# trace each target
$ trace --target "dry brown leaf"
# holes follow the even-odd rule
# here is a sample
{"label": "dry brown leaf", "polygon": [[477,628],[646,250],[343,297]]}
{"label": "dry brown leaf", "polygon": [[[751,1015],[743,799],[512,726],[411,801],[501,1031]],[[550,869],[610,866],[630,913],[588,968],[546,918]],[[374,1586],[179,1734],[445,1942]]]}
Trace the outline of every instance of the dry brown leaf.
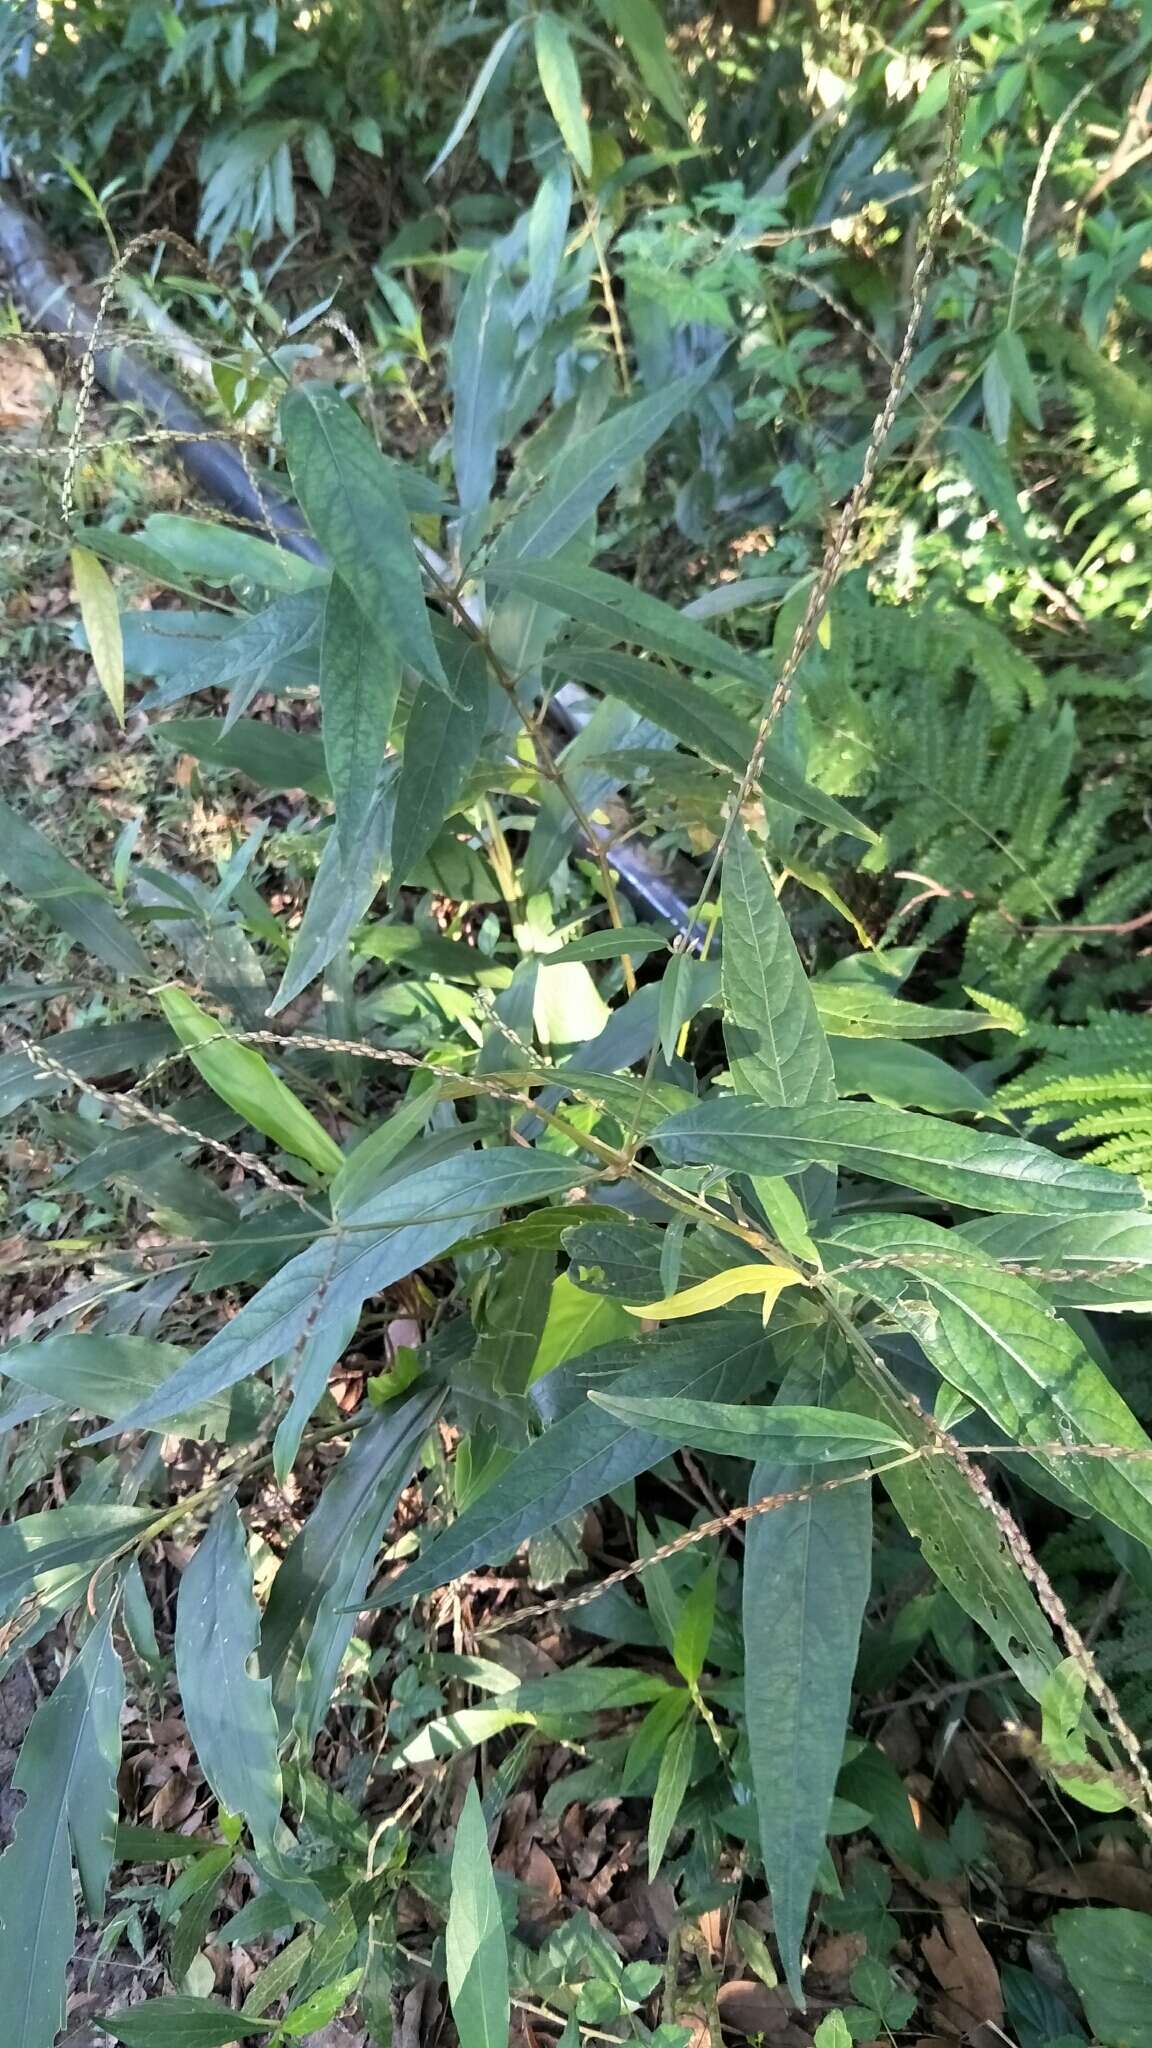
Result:
{"label": "dry brown leaf", "polygon": [[969,1913],[959,1906],[948,1906],[942,1914],[942,1925],[922,1938],[921,1947],[924,1958],[942,1990],[948,1995],[940,2004],[936,2017],[962,2035],[981,2022],[1001,2023],[1004,2009],[997,1968]]}
{"label": "dry brown leaf", "polygon": [[727,2030],[750,2036],[762,2034],[770,2038],[778,2037],[789,2023],[792,2007],[790,1998],[779,1988],[770,1989],[757,1979],[734,1979],[720,1985],[717,1991],[717,2004],[722,2026]]}
{"label": "dry brown leaf", "polygon": [[1057,1867],[1038,1872],[1027,1888],[1031,1891],[1058,1898],[1081,1900],[1100,1900],[1115,1906],[1152,1914],[1152,1873],[1134,1865],[1096,1859],[1072,1868]]}
{"label": "dry brown leaf", "polygon": [[846,1986],[853,1967],[867,1952],[867,1938],[862,1934],[852,1931],[832,1934],[820,1940],[811,1953],[811,1971],[829,1985],[837,1984]]}

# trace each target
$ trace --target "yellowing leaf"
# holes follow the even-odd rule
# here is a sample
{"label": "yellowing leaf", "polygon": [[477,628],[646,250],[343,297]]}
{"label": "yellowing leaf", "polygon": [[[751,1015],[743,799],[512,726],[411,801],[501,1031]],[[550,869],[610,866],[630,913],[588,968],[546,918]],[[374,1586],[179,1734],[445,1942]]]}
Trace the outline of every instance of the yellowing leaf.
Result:
{"label": "yellowing leaf", "polygon": [[181,990],[170,988],[160,990],[160,1003],[170,1027],[190,1053],[198,1072],[215,1094],[283,1148],[328,1175],[340,1170],[345,1158],[337,1144],[258,1052],[233,1040],[220,1024]]}
{"label": "yellowing leaf", "polygon": [[628,1307],[628,1314],[651,1319],[672,1320],[694,1316],[723,1306],[741,1296],[759,1293],[763,1298],[765,1324],[779,1295],[788,1286],[804,1283],[804,1276],[793,1269],[761,1263],[736,1266],[654,1303]]}
{"label": "yellowing leaf", "polygon": [[85,548],[75,547],[70,555],[73,580],[92,659],[100,684],[113,708],[120,725],[124,725],[124,656],[119,611],[113,584],[97,556]]}

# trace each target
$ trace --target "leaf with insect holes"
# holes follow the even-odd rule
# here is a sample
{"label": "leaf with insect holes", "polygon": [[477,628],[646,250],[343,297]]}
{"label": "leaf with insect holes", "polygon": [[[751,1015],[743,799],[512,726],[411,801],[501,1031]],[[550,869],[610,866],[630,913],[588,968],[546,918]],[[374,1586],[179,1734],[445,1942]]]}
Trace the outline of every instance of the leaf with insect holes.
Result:
{"label": "leaf with insect holes", "polygon": [[450,2003],[461,2048],[507,2048],[510,2012],[508,1954],[496,1884],[487,1843],[487,1828],[475,1782],[469,1787],[457,1826],[451,1864],[450,1902],[445,1939],[446,1970]]}
{"label": "leaf with insect holes", "polygon": [[394,716],[401,678],[401,665],[394,648],[365,613],[341,576],[333,575],[325,607],[320,665],[321,723],[325,763],[335,805],[337,834],[346,857],[352,858],[361,839],[376,796],[379,774]]}
{"label": "leaf with insect holes", "polygon": [[584,112],[580,77],[566,22],[549,10],[542,10],[534,16],[534,48],[541,87],[567,148],[584,177],[590,177],[592,169],[592,146],[587,120]]}
{"label": "leaf with insect holes", "polygon": [[710,363],[650,396],[622,405],[606,420],[569,442],[561,451],[540,489],[522,505],[501,529],[493,551],[494,561],[503,564],[556,555],[589,521],[603,499],[633,464],[638,462],[703,389],[713,372]]}
{"label": "leaf with insect holes", "polygon": [[119,724],[124,725],[125,679],[123,642],[115,587],[97,556],[86,548],[74,547],[70,553],[72,575],[88,645],[100,684],[113,709]]}
{"label": "leaf with insect holes", "polygon": [[[880,1302],[899,1324],[911,1332],[945,1382],[986,1411],[1013,1444],[1059,1447],[1055,1455],[1037,1460],[1057,1481],[1140,1542],[1152,1543],[1152,1442],[1078,1336],[1023,1279],[1002,1269],[989,1255],[940,1226],[912,1216],[879,1216],[840,1224],[820,1241],[825,1263],[851,1290]],[[1091,1456],[1092,1445],[1116,1445],[1115,1457]],[[1129,1447],[1139,1455],[1125,1460],[1119,1447]],[[1087,1446],[1089,1455],[1076,1456],[1077,1445]]]}
{"label": "leaf with insect holes", "polygon": [[240,1043],[214,1018],[178,988],[162,988],[157,995],[166,1020],[189,1053],[194,1066],[214,1093],[290,1154],[307,1161],[323,1174],[333,1174],[343,1163],[343,1155],[338,1145],[254,1048]]}
{"label": "leaf with insect holes", "polygon": [[110,1429],[95,1433],[88,1441],[169,1418],[228,1388],[293,1350],[322,1308],[334,1318],[443,1253],[478,1224],[478,1219],[510,1206],[562,1193],[585,1182],[591,1170],[567,1160],[517,1147],[495,1147],[441,1160],[422,1169],[417,1166],[343,1217],[340,1228],[319,1238],[293,1258],[198,1352],[151,1396]]}
{"label": "leaf with insect holes", "polygon": [[663,1299],[642,1305],[627,1305],[627,1312],[633,1316],[656,1320],[679,1320],[720,1308],[739,1298],[750,1295],[760,1295],[763,1300],[763,1319],[766,1323],[772,1308],[781,1291],[790,1286],[805,1284],[803,1275],[791,1269],[760,1262],[733,1267],[699,1282],[687,1289]]}
{"label": "leaf with insect holes", "polygon": [[112,1641],[112,1608],[92,1628],[84,1646],[50,1696],[40,1704],[25,1739],[11,1783],[25,1797],[13,1838],[0,1860],[0,1990],[7,2042],[13,2048],[49,2048],[65,2019],[65,1976],[77,1935],[71,1864],[76,1863],[87,1916],[98,1921],[113,1860],[118,1806],[116,1776],[120,1760],[120,1722],[124,1699],[124,1675]]}
{"label": "leaf with insect holes", "polygon": [[280,416],[286,455],[297,494],[316,536],[359,605],[393,652],[426,680],[445,688],[445,676],[429,625],[421,577],[405,507],[394,474],[355,412],[332,392],[295,388],[281,401]]}
{"label": "leaf with insect holes", "polygon": [[[821,1466],[769,1457],[756,1464],[749,1483],[748,1501],[800,1491],[807,1496],[752,1519],[747,1526],[743,1602],[746,1722],[761,1844],[781,1958],[792,1995],[801,2001],[801,1952],[810,1899],[825,1846],[825,1834],[842,1758],[860,1632],[871,1581],[871,1501],[867,1482],[820,1489]],[[779,1390],[782,1407],[813,1404],[819,1410],[846,1373],[842,1341],[830,1322],[797,1339],[800,1349]]]}
{"label": "leaf with insect holes", "polygon": [[[627,1426],[582,1399],[579,1405],[551,1422],[547,1430],[516,1455],[495,1486],[482,1495],[389,1586],[376,1604],[391,1604],[441,1584],[479,1565],[510,1557],[521,1544],[661,1461],[667,1445],[648,1431]],[[582,1357],[577,1368],[581,1389],[600,1384],[611,1390],[660,1396],[685,1394],[737,1399],[762,1384],[767,1362],[767,1344],[758,1322],[733,1318],[674,1335],[613,1344]],[[540,1383],[546,1389],[560,1375],[554,1373]]]}
{"label": "leaf with insect holes", "polygon": [[151,963],[131,930],[116,913],[100,884],[59,852],[46,837],[0,798],[0,872],[18,892],[42,908],[45,915],[92,955],[106,963],[117,973],[147,979],[152,975]]}
{"label": "leaf with insect holes", "polygon": [[923,1115],[852,1102],[777,1109],[745,1097],[716,1098],[665,1121],[650,1136],[666,1164],[700,1164],[756,1174],[793,1174],[812,1164],[832,1165],[973,1208],[1056,1215],[1088,1209],[1129,1209],[1139,1206],[1140,1187],[1133,1177],[1055,1155],[1026,1141],[975,1131]]}
{"label": "leaf with insect holes", "polygon": [[393,896],[423,860],[456,803],[481,750],[485,734],[489,689],[488,668],[481,648],[460,633],[445,664],[456,708],[446,712],[443,693],[424,683],[418,688],[405,726],[403,752],[397,785],[390,851],[390,886]]}
{"label": "leaf with insect holes", "polygon": [[228,1499],[216,1513],[181,1579],[176,1614],[175,1659],[186,1724],[202,1770],[223,1808],[246,1818],[258,1855],[274,1856],[283,1799],[277,1728],[269,1681],[252,1676],[248,1667],[260,1641],[260,1614],[253,1593],[251,1567],[243,1528],[234,1500]]}
{"label": "leaf with insect holes", "polygon": [[724,860],[721,893],[724,938],[722,969],[725,1044],[735,1085],[740,1091],[773,1105],[796,1106],[835,1099],[835,1081],[832,1057],[809,983],[763,859],[740,824],[736,824]]}
{"label": "leaf with insect holes", "polygon": [[512,288],[498,242],[493,242],[467,283],[450,344],[450,381],[453,394],[452,433],[453,464],[460,506],[464,513],[481,512],[490,500],[498,453],[504,439],[504,416],[510,391],[516,347]]}

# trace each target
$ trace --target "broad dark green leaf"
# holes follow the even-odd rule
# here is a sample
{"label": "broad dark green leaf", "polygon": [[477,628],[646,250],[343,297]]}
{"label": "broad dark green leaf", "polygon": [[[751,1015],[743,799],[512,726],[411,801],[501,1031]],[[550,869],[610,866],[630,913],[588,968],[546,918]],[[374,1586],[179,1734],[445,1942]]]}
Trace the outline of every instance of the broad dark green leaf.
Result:
{"label": "broad dark green leaf", "polygon": [[296,388],[283,399],[280,415],[286,453],[296,492],[317,537],[363,611],[396,653],[423,678],[443,686],[445,678],[428,622],[421,577],[407,515],[394,474],[354,411],[331,392]]}
{"label": "broad dark green leaf", "polygon": [[587,1179],[588,1170],[566,1160],[511,1147],[468,1153],[413,1172],[343,1218],[342,1224],[298,1254],[151,1398],[132,1409],[119,1426],[138,1429],[193,1407],[287,1353],[304,1336],[320,1306],[335,1317],[444,1252],[485,1214],[566,1191]]}
{"label": "broad dark green leaf", "polygon": [[453,464],[461,509],[466,515],[484,510],[491,495],[497,456],[504,439],[504,417],[511,383],[516,341],[512,312],[513,294],[498,242],[493,242],[470,278],[459,308],[450,348],[450,379],[453,396],[452,429]]}
{"label": "broad dark green leaf", "polygon": [[19,1520],[0,1528],[0,1617],[7,1617],[21,1601],[43,1586],[54,1587],[63,1578],[74,1582],[78,1595],[99,1564],[120,1549],[155,1518],[155,1510],[116,1505],[93,1506],[68,1501],[59,1508],[22,1516]]}
{"label": "broad dark green leaf", "polygon": [[803,1406],[742,1407],[734,1404],[695,1400],[639,1398],[622,1394],[595,1392],[589,1398],[622,1421],[650,1430],[678,1448],[689,1446],[719,1454],[754,1459],[767,1457],[823,1465],[882,1455],[907,1448],[907,1439],[881,1423],[869,1424],[853,1413]]}
{"label": "broad dark green leaf", "polygon": [[113,1857],[118,1806],[116,1780],[120,1759],[120,1721],[124,1698],[123,1673],[112,1642],[111,1608],[93,1627],[83,1649],[33,1719],[11,1783],[25,1797],[12,1841],[0,1861],[0,2007],[4,2015],[4,2040],[14,2048],[49,2048],[65,2019],[65,1973],[72,1956],[76,1930],[72,1867],[75,1862],[88,1915],[98,1921]]}
{"label": "broad dark green leaf", "polygon": [[255,1599],[244,1531],[234,1500],[229,1499],[217,1510],[181,1580],[176,1612],[175,1659],[186,1725],[205,1776],[224,1809],[245,1818],[258,1854],[273,1857],[283,1798],[276,1719],[269,1679],[252,1677],[248,1666],[260,1642],[260,1614]]}
{"label": "broad dark green leaf", "polygon": [[320,669],[320,694],[325,762],[336,809],[336,829],[346,859],[353,859],[374,802],[380,770],[395,711],[402,670],[395,648],[357,601],[341,576],[333,575],[325,607]]}
{"label": "broad dark green leaf", "polygon": [[330,797],[331,789],[322,743],[310,733],[291,731],[263,721],[238,719],[226,729],[224,720],[207,718],[161,720],[150,728],[151,737],[198,760],[235,770],[269,792],[300,789],[320,798]]}
{"label": "broad dark green leaf", "polygon": [[[185,1360],[187,1353],[179,1347],[139,1336],[57,1332],[0,1351],[0,1373],[65,1405],[115,1419],[171,1376]],[[227,1406],[221,1402],[212,1416],[206,1418],[220,1434],[227,1426]],[[182,1420],[189,1434],[196,1418],[186,1417]]]}
{"label": "broad dark green leaf", "polygon": [[46,916],[91,954],[120,974],[147,978],[152,972],[150,962],[135,936],[113,908],[100,884],[61,854],[37,828],[25,821],[0,797],[0,872],[19,893],[36,903]]}
{"label": "broad dark green leaf", "polygon": [[295,1727],[308,1754],[330,1703],[343,1655],[356,1628],[357,1609],[367,1587],[381,1541],[439,1406],[439,1389],[418,1392],[389,1406],[359,1431],[338,1467],[328,1478],[316,1507],[290,1546],[273,1583],[261,1634],[261,1669],[271,1679],[274,1704],[283,1734]]}
{"label": "broad dark green leaf", "polygon": [[116,2013],[102,2015],[96,2024],[128,2048],[231,2048],[231,2044],[254,2034],[270,2031],[274,2023],[236,2012],[220,2001],[181,1995],[151,1999]]}
{"label": "broad dark green leaf", "polygon": [[819,981],[812,984],[812,993],[825,1030],[841,1038],[880,1039],[915,1039],[1005,1028],[1000,1021],[979,1010],[952,1010],[909,1002],[871,984],[842,981]]}
{"label": "broad dark green leaf", "polygon": [[651,1139],[669,1165],[699,1164],[764,1175],[791,1174],[813,1164],[837,1166],[963,1205],[1012,1213],[1065,1214],[1090,1209],[1131,1209],[1139,1205],[1140,1184],[1129,1176],[1060,1157],[1026,1141],[978,1132],[919,1114],[854,1102],[783,1110],[738,1097],[712,1101],[674,1117],[654,1131]]}
{"label": "broad dark green leaf", "polygon": [[1086,2011],[1095,2038],[1109,2048],[1152,2048],[1152,1919],[1144,1912],[1096,1907],[1057,1913],[1051,1925],[1059,1957]]}
{"label": "broad dark green leaf", "polygon": [[[515,1457],[497,1485],[489,1489],[387,1589],[380,1604],[392,1604],[435,1587],[479,1565],[505,1559],[533,1535],[575,1513],[668,1455],[665,1441],[644,1430],[627,1427],[585,1401],[550,1424],[543,1434]],[[729,1317],[722,1324],[700,1323],[688,1334],[611,1345],[580,1360],[577,1384],[658,1396],[687,1394],[736,1399],[760,1386],[767,1363],[766,1337],[757,1319]],[[559,1373],[540,1383],[547,1389]]]}
{"label": "broad dark green leaf", "polygon": [[[1057,1218],[986,1217],[962,1225],[962,1237],[998,1261],[1010,1263],[1048,1299],[1064,1307],[1074,1306],[1099,1311],[1152,1312],[1152,1213],[1138,1210],[1099,1214],[1088,1213]],[[1109,1274],[1104,1269],[1116,1263],[1132,1268],[1125,1274]]]}
{"label": "broad dark green leaf", "polygon": [[721,895],[723,922],[722,981],[725,1043],[736,1088],[773,1106],[798,1106],[834,1100],[835,1086],[832,1057],[805,973],[763,859],[740,824],[736,825],[724,860]]}
{"label": "broad dark green leaf", "polygon": [[592,170],[592,151],[591,138],[584,110],[580,76],[566,22],[547,8],[533,18],[536,63],[542,89],[566,146],[584,177],[590,177]]}
{"label": "broad dark green leaf", "polygon": [[833,1035],[830,1041],[838,1096],[866,1095],[893,1108],[914,1108],[940,1115],[965,1114],[995,1115],[993,1102],[964,1073],[921,1047],[897,1041],[845,1039]]}
{"label": "broad dark green leaf", "polygon": [[405,728],[403,754],[397,786],[390,852],[391,889],[393,893],[408,879],[430,849],[451,812],[480,753],[485,735],[489,688],[488,669],[482,650],[460,633],[446,668],[456,708],[446,713],[442,693],[425,684],[418,689]]}
{"label": "broad dark green leaf", "polygon": [[[1063,1445],[1069,1453],[1037,1460],[1059,1482],[1142,1543],[1152,1540],[1152,1442],[1073,1330],[1027,1284],[955,1233],[913,1216],[880,1216],[841,1225],[820,1241],[825,1260],[849,1286],[878,1301],[912,1334],[945,1380],[990,1415],[1011,1442],[1023,1445]],[[1132,1460],[1074,1455],[1077,1444],[1126,1446],[1146,1455]]]}
{"label": "broad dark green leaf", "polygon": [[452,1856],[450,1902],[445,1941],[448,1990],[460,2048],[508,2048],[510,2010],[508,1958],[499,1898],[487,1843],[487,1830],[477,1787],[471,1783],[457,1826]]}
{"label": "broad dark green leaf", "polygon": [[713,372],[709,364],[671,384],[662,392],[622,405],[607,419],[563,448],[542,485],[511,517],[498,536],[494,554],[501,564],[555,555],[580,532],[610,490],[633,464],[639,461],[698,394]]}
{"label": "broad dark green leaf", "polygon": [[[744,1572],[745,1713],[761,1846],[782,1963],[793,1995],[801,2000],[801,1954],[808,1909],[825,1845],[825,1835],[841,1763],[859,1638],[871,1580],[871,1498],[866,1480],[823,1492],[756,1517],[747,1524]],[[823,1405],[846,1374],[841,1340],[829,1325],[812,1328],[780,1389],[781,1402]],[[819,1485],[820,1468],[770,1459],[756,1464],[749,1483],[749,1501]]]}

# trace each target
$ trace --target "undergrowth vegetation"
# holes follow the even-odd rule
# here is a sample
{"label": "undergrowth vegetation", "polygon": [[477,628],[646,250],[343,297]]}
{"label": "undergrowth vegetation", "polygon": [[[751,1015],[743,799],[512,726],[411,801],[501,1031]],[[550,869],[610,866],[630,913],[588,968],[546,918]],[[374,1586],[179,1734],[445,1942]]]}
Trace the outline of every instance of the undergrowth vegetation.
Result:
{"label": "undergrowth vegetation", "polygon": [[[1152,2041],[1152,1664],[1152,1210],[1152,858],[1147,849],[1152,387],[1145,358],[1152,20],[1142,6],[771,7],[760,26],[617,0],[531,11],[76,4],[12,10],[0,33],[0,148],[24,198],[106,269],[102,323],[43,432],[20,437],[5,541],[10,665],[52,692],[44,756],[0,798],[10,1315],[0,1366],[0,1681],[36,1685],[0,1871],[0,2004],[15,2048],[47,2048],[76,2011],[131,2048],[435,2040],[448,2010],[462,2048],[522,2041],[980,2041],[1135,2048]],[[172,484],[169,441],[95,392],[96,345],[111,334],[170,355],[244,465],[253,517],[231,523]],[[65,601],[38,623],[27,594],[67,578]]]}

